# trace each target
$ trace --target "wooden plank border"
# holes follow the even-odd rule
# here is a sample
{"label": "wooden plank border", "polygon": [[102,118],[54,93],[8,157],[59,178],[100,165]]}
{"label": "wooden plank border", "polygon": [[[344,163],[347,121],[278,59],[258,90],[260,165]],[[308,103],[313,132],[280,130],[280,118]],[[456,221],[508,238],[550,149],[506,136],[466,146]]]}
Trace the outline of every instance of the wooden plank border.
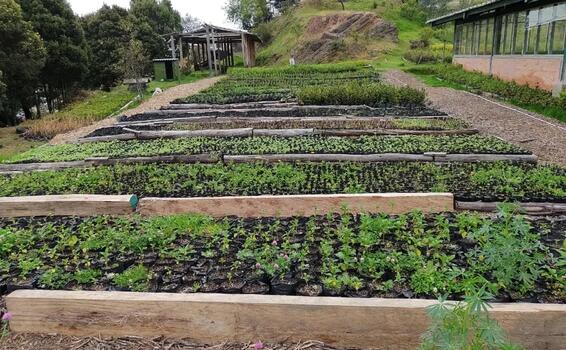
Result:
{"label": "wooden plank border", "polygon": [[182,198],[141,198],[137,211],[143,216],[160,216],[187,213],[199,213],[216,217],[232,216],[247,217],[281,217],[317,215],[340,212],[345,209],[351,213],[376,213],[399,214],[417,210],[429,213],[449,212],[454,211],[454,196],[450,193],[367,193],[363,194],[295,195],[239,196]]}
{"label": "wooden plank border", "polygon": [[437,130],[415,130],[393,129],[318,129],[314,128],[292,129],[260,129],[256,128],[220,129],[184,130],[135,130],[122,125],[123,134],[100,136],[85,137],[78,140],[77,143],[87,143],[113,141],[125,141],[137,139],[144,140],[184,138],[197,137],[217,137],[221,138],[234,137],[262,137],[266,136],[279,137],[320,136],[346,137],[369,136],[460,136],[473,135],[479,132],[475,129]]}
{"label": "wooden plank border", "polygon": [[539,160],[535,155],[478,154],[439,155],[433,152],[421,154],[387,153],[377,154],[277,154],[255,155],[224,155],[212,154],[176,155],[116,158],[102,157],[91,157],[81,161],[65,162],[41,163],[9,164],[0,164],[0,175],[7,175],[24,172],[58,170],[73,168],[83,168],[102,165],[132,164],[169,163],[189,164],[200,163],[215,163],[219,162],[230,163],[244,163],[265,162],[269,163],[288,162],[409,162],[432,162],[440,164],[451,162],[492,162],[501,161],[535,163]]}
{"label": "wooden plank border", "polygon": [[[418,348],[421,334],[425,332],[429,324],[425,308],[434,304],[435,300],[360,298],[313,297],[264,295],[194,294],[68,291],[18,290],[6,297],[7,306],[13,317],[9,327],[16,333],[55,333],[74,336],[126,336],[188,338],[200,343],[245,342],[261,340],[265,342],[297,342],[309,339],[322,341],[333,346],[406,350]],[[566,342],[566,304],[493,303],[490,312],[506,331],[512,341],[519,343],[527,349],[561,350]]]}
{"label": "wooden plank border", "polygon": [[[517,203],[521,212],[530,215],[547,215],[566,214],[566,203],[537,202],[525,202],[521,203]],[[483,202],[479,201],[475,202],[455,201],[455,208],[458,210],[464,210],[484,212],[496,212],[499,203],[495,202]]]}
{"label": "wooden plank border", "polygon": [[53,216],[81,216],[104,215],[125,215],[132,214],[137,206],[138,202],[137,196],[133,195],[58,195],[38,196],[16,197],[0,197],[0,217]]}

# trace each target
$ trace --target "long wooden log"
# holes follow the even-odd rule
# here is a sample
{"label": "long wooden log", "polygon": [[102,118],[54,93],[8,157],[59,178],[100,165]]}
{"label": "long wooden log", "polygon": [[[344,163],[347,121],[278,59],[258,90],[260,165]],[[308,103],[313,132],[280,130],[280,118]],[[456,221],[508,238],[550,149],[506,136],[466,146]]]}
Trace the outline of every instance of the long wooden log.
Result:
{"label": "long wooden log", "polygon": [[225,155],[223,158],[226,163],[234,162],[235,163],[266,162],[270,163],[303,161],[310,162],[382,162],[407,161],[413,161],[432,162],[433,158],[428,156],[416,154],[384,153],[386,154],[278,154],[256,155]]}
{"label": "long wooden log", "polygon": [[214,116],[202,116],[198,117],[190,117],[168,118],[160,118],[147,120],[121,121],[114,125],[120,127],[137,126],[141,126],[155,124],[160,124],[183,123],[193,123],[191,122],[199,123],[203,123],[214,122],[217,118]]}
{"label": "long wooden log", "polygon": [[197,213],[219,217],[229,216],[250,217],[266,217],[279,216],[283,217],[298,216],[306,216],[340,212],[345,208],[352,213],[378,213],[399,214],[419,210],[429,213],[445,212],[454,210],[454,199],[451,193],[369,193],[363,194],[300,195],[204,197],[186,198],[143,198],[140,202],[138,212],[143,215],[152,216],[172,215],[186,213]]}
{"label": "long wooden log", "polygon": [[240,129],[218,129],[196,130],[193,131],[189,130],[156,131],[139,131],[135,133],[136,137],[142,140],[146,140],[162,138],[180,138],[203,137],[252,137],[253,128],[242,128]]}
{"label": "long wooden log", "polygon": [[[547,215],[566,214],[566,203],[532,202],[525,202],[523,203],[517,203],[521,212],[531,215]],[[456,201],[456,209],[461,210],[465,210],[485,212],[497,212],[499,203],[493,202],[472,202]]]}
{"label": "long wooden log", "polygon": [[315,134],[315,129],[309,129],[253,129],[253,136],[256,137],[268,136],[281,137],[288,137],[307,136],[311,136]]}
{"label": "long wooden log", "polygon": [[104,165],[127,164],[139,164],[162,163],[183,163],[187,164],[200,163],[216,163],[221,161],[221,156],[214,154],[197,154],[195,155],[171,155],[161,156],[139,157],[119,158],[97,157],[89,158],[85,159],[85,162],[94,166]]}
{"label": "long wooden log", "polygon": [[261,108],[285,108],[297,106],[299,105],[295,102],[266,101],[262,101],[260,102],[243,103],[225,104],[172,104],[159,108],[162,110],[177,110],[210,109],[238,109]]}
{"label": "long wooden log", "polygon": [[434,161],[437,162],[490,162],[503,161],[516,162],[537,163],[539,158],[535,155],[521,154],[448,154],[444,156],[440,155],[434,155]]}
{"label": "long wooden log", "polygon": [[123,134],[111,135],[101,136],[87,137],[81,138],[77,140],[77,143],[91,143],[96,142],[117,141],[115,140],[123,141],[132,140],[136,139],[136,135],[133,133],[127,133]]}
{"label": "long wooden log", "polygon": [[444,130],[417,130],[395,129],[387,129],[384,128],[380,129],[316,129],[315,133],[319,135],[328,136],[353,136],[376,135],[421,135],[442,136],[465,135],[474,135],[480,132],[476,129],[466,129]]}
{"label": "long wooden log", "polygon": [[89,165],[83,161],[73,161],[69,162],[58,162],[36,163],[5,164],[0,164],[0,173],[22,172],[31,171],[42,171],[57,170],[71,168],[84,167]]}
{"label": "long wooden log", "polygon": [[[126,336],[188,338],[197,343],[208,344],[227,342],[250,343],[259,339],[267,343],[297,343],[307,339],[324,342],[331,346],[342,347],[412,350],[418,348],[422,340],[421,336],[431,324],[426,309],[436,304],[437,300],[293,296],[185,293],[148,293],[85,291],[17,290],[6,297],[7,309],[14,315],[9,326],[14,333],[54,333],[72,336],[122,337]],[[502,327],[512,342],[517,343],[528,350],[563,350],[566,343],[566,304],[490,303],[489,313]]]}
{"label": "long wooden log", "polygon": [[4,197],[0,198],[0,217],[53,216],[81,216],[104,215],[123,215],[132,214],[137,205],[138,201],[137,196],[131,195],[50,195],[46,196],[12,197]]}

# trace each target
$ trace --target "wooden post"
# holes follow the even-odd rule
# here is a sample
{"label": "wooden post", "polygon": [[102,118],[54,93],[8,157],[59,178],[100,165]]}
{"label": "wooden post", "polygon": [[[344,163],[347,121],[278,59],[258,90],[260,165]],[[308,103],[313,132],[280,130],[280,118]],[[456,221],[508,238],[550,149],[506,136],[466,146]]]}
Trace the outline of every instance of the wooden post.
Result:
{"label": "wooden post", "polygon": [[246,53],[246,46],[244,33],[242,33],[241,36],[242,55],[243,59],[244,67],[248,67],[248,65]]}
{"label": "wooden post", "polygon": [[212,62],[210,48],[211,50],[210,44],[211,46],[210,34],[210,30],[208,26],[209,25],[205,25],[206,35],[206,46],[208,63],[209,71],[210,71],[210,75],[214,75],[214,71],[212,69]]}
{"label": "wooden post", "polygon": [[179,39],[179,44],[180,60],[180,64],[181,62],[182,61],[184,57],[183,52],[183,45],[182,36],[180,36]]}
{"label": "wooden post", "polygon": [[230,66],[234,67],[234,59],[233,46],[233,42],[231,39],[229,44],[230,58]]}
{"label": "wooden post", "polygon": [[217,50],[216,41],[216,35],[214,29],[215,28],[211,28],[211,32],[212,48],[212,52],[214,71],[214,75],[218,75],[218,70],[217,53],[216,48]]}

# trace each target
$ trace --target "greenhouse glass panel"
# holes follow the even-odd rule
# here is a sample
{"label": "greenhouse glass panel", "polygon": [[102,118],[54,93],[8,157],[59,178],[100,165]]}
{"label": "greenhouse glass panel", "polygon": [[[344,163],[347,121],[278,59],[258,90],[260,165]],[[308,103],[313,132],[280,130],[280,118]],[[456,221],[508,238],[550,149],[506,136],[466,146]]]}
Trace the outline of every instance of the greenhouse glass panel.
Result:
{"label": "greenhouse glass panel", "polygon": [[516,54],[523,54],[524,44],[526,32],[526,21],[527,17],[526,12],[519,12],[517,18],[517,23],[516,34],[515,45],[513,53]]}
{"label": "greenhouse glass panel", "polygon": [[548,38],[550,31],[550,25],[551,24],[547,23],[540,26],[539,33],[538,43],[536,51],[537,54],[547,54],[548,52]]}
{"label": "greenhouse glass panel", "polygon": [[566,20],[562,20],[555,22],[554,35],[553,34],[551,53],[556,54],[564,54],[564,46],[566,38]]}

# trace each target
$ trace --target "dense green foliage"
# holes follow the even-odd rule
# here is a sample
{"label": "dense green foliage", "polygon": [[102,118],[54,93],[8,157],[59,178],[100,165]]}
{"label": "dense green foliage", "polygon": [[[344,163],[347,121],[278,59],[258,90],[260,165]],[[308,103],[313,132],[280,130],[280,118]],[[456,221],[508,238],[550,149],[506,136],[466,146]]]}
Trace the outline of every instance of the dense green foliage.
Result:
{"label": "dense green foliage", "polygon": [[114,86],[123,75],[120,65],[124,48],[129,41],[129,32],[128,11],[117,6],[112,6],[104,5],[97,12],[86,16],[81,19],[82,24],[90,51],[89,73],[87,81],[87,84],[95,88],[101,87],[108,89]]}
{"label": "dense green foliage", "polygon": [[498,322],[490,318],[488,301],[493,300],[493,295],[485,290],[485,287],[472,291],[468,291],[464,301],[455,303],[447,302],[445,298],[441,297],[438,304],[428,307],[427,312],[433,322],[423,337],[424,341],[421,345],[420,350],[449,350],[453,349],[466,350],[492,349],[507,350],[518,350],[522,348],[513,345],[508,342],[502,329]]}
{"label": "dense green foliage", "polygon": [[347,120],[341,119],[334,120],[330,118],[320,120],[308,120],[307,118],[299,120],[253,121],[249,121],[209,122],[173,123],[164,127],[165,129],[172,130],[191,130],[253,128],[260,129],[291,129],[295,128],[299,129],[304,128],[327,129],[394,129],[417,130],[452,130],[469,128],[469,125],[459,119],[451,118],[428,119],[426,118],[408,118],[387,118],[383,119],[375,118],[371,118],[362,120],[348,119]]}
{"label": "dense green foliage", "polygon": [[0,0],[0,70],[2,74],[2,80],[5,85],[2,102],[0,106],[0,127],[5,124],[12,125],[16,122],[16,114],[21,107],[29,108],[34,102],[35,89],[39,83],[39,75],[45,63],[45,50],[39,35],[33,31],[32,25],[24,20],[20,6],[13,0]]}
{"label": "dense green foliage", "polygon": [[[131,25],[131,38],[140,41],[143,45],[144,50],[150,58],[156,58],[165,57],[168,51],[165,39],[164,41],[162,35],[178,32],[182,30],[181,17],[178,11],[174,10],[170,0],[162,0],[158,2],[155,0],[130,0],[129,16]],[[147,70],[151,72],[151,62],[147,62]]]}
{"label": "dense green foliage", "polygon": [[305,104],[340,104],[347,105],[364,104],[372,106],[391,104],[423,105],[425,98],[424,92],[407,87],[399,88],[384,84],[378,83],[378,74],[372,67],[359,63],[349,63],[314,65],[301,65],[276,68],[232,69],[229,73],[229,77],[210,88],[200,93],[175,102],[180,103],[223,103],[254,102],[264,100],[276,100],[297,98]]}
{"label": "dense green foliage", "polygon": [[299,89],[297,95],[300,102],[305,104],[320,105],[366,105],[370,106],[391,105],[423,105],[427,96],[423,90],[417,90],[408,86],[404,87],[397,87],[380,83],[371,83],[349,82],[343,84],[319,86],[310,86]]}
{"label": "dense green foliage", "polygon": [[238,195],[342,193],[386,192],[454,192],[456,197],[471,200],[479,199],[498,201],[510,200],[539,201],[566,200],[566,169],[548,166],[514,165],[503,163],[453,163],[445,164],[423,163],[396,163],[359,163],[233,164],[194,165],[180,164],[164,164],[126,165],[5,175],[0,177],[0,196],[83,193],[106,194],[137,194],[141,196],[172,197]]}
{"label": "dense green foliage", "polygon": [[427,152],[466,153],[501,153],[506,154],[529,153],[520,148],[490,136],[473,136],[376,136],[342,137],[309,136],[291,137],[260,137],[228,138],[199,137],[193,138],[159,139],[148,141],[119,141],[48,146],[32,150],[14,158],[15,162],[40,162],[80,160],[91,157],[110,157],[115,158],[179,154],[201,154],[205,153],[226,154],[275,154],[298,153],[308,154],[313,153],[375,154],[380,153],[398,153],[421,154]]}
{"label": "dense green foliage", "polygon": [[[565,301],[566,287],[557,267],[565,264],[564,251],[559,249],[563,239],[547,239],[560,230],[560,223],[530,221],[506,208],[497,218],[486,218],[472,214],[426,216],[418,212],[398,216],[350,214],[289,218],[239,219],[233,218],[217,219],[193,215],[162,217],[148,219],[99,217],[83,219],[74,218],[1,221],[0,232],[0,273],[14,283],[40,274],[38,287],[54,289],[115,287],[137,291],[178,291],[189,292],[224,291],[241,292],[242,285],[267,284],[264,293],[279,293],[282,287],[289,293],[299,293],[302,285],[320,286],[319,293],[327,295],[404,297],[449,295],[458,298],[482,286],[498,297],[514,300]],[[506,243],[494,237],[503,231],[512,242]],[[502,275],[497,268],[502,265],[508,266],[508,274]],[[219,289],[213,282],[220,280],[229,282]],[[215,266],[204,271],[192,267]],[[436,324],[431,335],[438,331],[440,325]]]}
{"label": "dense green foliage", "polygon": [[408,71],[419,75],[432,75],[437,77],[450,83],[455,83],[473,91],[488,92],[496,95],[517,105],[522,106],[528,109],[532,108],[539,111],[544,114],[566,122],[566,97],[557,98],[552,96],[552,92],[511,82],[504,81],[495,77],[476,72],[465,71],[460,67],[452,65],[432,65],[434,66],[418,67],[409,69]]}
{"label": "dense green foliage", "polygon": [[[69,100],[73,90],[83,81],[88,71],[88,46],[85,39],[84,32],[77,18],[74,14],[68,2],[64,0],[20,0],[24,18],[32,24],[33,28],[40,36],[47,50],[47,58],[46,63],[41,73],[41,82],[48,105],[51,112],[58,108],[57,103],[61,97],[64,101]],[[31,111],[26,111],[27,117],[31,117]]]}
{"label": "dense green foliage", "polygon": [[181,30],[181,18],[169,0],[131,0],[130,11],[114,6],[104,6],[98,11],[81,19],[75,16],[68,2],[64,0],[1,0],[0,8],[0,69],[3,73],[3,81],[6,86],[6,93],[0,111],[0,126],[16,124],[16,115],[22,109],[27,119],[40,118],[45,102],[50,113],[60,110],[80,96],[80,90],[86,88],[103,88],[107,90],[117,84],[125,74],[124,61],[132,59],[127,49],[131,37],[141,44],[143,51],[143,62],[132,60],[141,72],[136,75],[149,75],[151,71],[151,58],[165,56],[169,51],[163,35]]}

